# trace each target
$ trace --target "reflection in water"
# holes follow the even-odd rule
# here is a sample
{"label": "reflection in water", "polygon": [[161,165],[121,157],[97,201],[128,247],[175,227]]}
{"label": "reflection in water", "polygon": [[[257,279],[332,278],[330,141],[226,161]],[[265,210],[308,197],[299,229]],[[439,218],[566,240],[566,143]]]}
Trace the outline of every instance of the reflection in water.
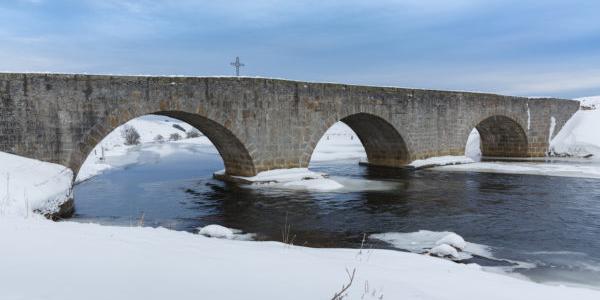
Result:
{"label": "reflection in water", "polygon": [[[413,232],[421,229],[456,232],[468,241],[491,246],[495,257],[535,263],[538,267],[520,272],[536,280],[572,282],[600,286],[600,180],[593,179],[477,173],[461,173],[365,168],[352,162],[314,164],[312,170],[328,173],[347,187],[335,192],[317,192],[242,186],[213,180],[211,173],[224,167],[216,154],[199,153],[171,156],[160,161],[110,172],[78,185],[75,189],[77,220],[129,226],[135,224],[143,213],[146,226],[162,226],[179,230],[194,231],[197,227],[209,224],[218,224],[256,234],[258,240],[281,240],[283,224],[290,224],[295,244],[319,247],[359,247],[364,234],[388,232]],[[383,242],[371,240],[372,247],[391,247]]]}

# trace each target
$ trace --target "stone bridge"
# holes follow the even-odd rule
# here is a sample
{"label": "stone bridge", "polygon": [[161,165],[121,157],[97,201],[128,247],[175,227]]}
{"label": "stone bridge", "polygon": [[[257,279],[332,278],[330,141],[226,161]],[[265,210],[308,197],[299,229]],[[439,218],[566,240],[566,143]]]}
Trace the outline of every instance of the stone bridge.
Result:
{"label": "stone bridge", "polygon": [[481,135],[483,155],[497,157],[539,157],[545,155],[551,138],[579,108],[578,101],[553,99],[532,99],[491,94],[315,83],[259,78],[171,77],[1,73],[0,78],[0,151],[69,166],[76,174],[89,153],[108,133],[131,119],[149,114],[160,114],[184,121],[200,130],[213,142],[221,155],[228,175],[252,176],[261,171],[280,168],[307,167],[314,148],[328,128],[338,121],[344,122],[353,129],[364,145],[370,165],[400,167],[414,160],[443,155],[463,155],[467,139],[472,129],[477,128]]}

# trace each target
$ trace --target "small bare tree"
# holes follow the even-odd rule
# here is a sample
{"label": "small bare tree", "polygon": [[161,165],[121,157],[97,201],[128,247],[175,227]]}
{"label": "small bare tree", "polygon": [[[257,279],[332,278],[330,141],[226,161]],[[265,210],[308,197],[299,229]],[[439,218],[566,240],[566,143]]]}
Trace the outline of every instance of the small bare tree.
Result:
{"label": "small bare tree", "polygon": [[196,138],[201,136],[201,133],[196,129],[191,129],[191,130],[186,132],[186,138]]}
{"label": "small bare tree", "polygon": [[154,141],[159,143],[163,143],[164,141],[164,137],[162,135],[158,134],[159,135],[155,136]]}
{"label": "small bare tree", "polygon": [[170,133],[169,140],[172,141],[177,141],[181,139],[181,136],[177,133],[172,133],[171,135]]}
{"label": "small bare tree", "polygon": [[136,145],[140,143],[140,136],[136,129],[132,126],[128,125],[124,125],[121,130],[121,135],[124,139],[125,141],[125,145]]}

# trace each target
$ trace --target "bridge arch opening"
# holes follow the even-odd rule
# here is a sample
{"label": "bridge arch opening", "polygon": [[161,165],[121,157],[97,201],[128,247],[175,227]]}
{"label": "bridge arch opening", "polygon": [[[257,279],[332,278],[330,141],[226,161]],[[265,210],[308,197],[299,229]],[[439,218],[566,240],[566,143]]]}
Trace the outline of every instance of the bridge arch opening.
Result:
{"label": "bridge arch opening", "polygon": [[526,133],[519,123],[509,117],[500,115],[497,115],[486,118],[477,124],[468,137],[465,151],[465,155],[476,160],[486,157],[527,157],[528,151],[528,142]]}
{"label": "bridge arch opening", "polygon": [[363,145],[357,135],[349,126],[339,120],[329,128],[321,138],[315,147],[310,158],[310,162],[341,161],[339,160],[357,161],[355,160],[362,161],[366,160],[366,153]]}
{"label": "bridge arch opening", "polygon": [[[178,111],[160,111],[154,113],[141,116],[133,119],[104,133],[101,141],[96,143],[85,142],[81,144],[79,155],[71,157],[71,168],[75,171],[76,181],[80,181],[93,176],[104,168],[108,168],[107,164],[103,166],[90,166],[90,164],[101,163],[107,157],[115,156],[116,152],[123,151],[125,145],[131,146],[136,145],[145,146],[175,142],[181,144],[198,144],[211,149],[207,151],[212,151],[219,156],[226,173],[235,175],[248,176],[256,175],[253,161],[245,145],[226,127],[212,120],[197,114]],[[105,128],[106,124],[99,124],[91,131],[102,132],[100,128]],[[131,137],[137,135],[137,141]],[[83,156],[82,160],[76,159]]]}
{"label": "bridge arch opening", "polygon": [[[327,131],[320,140],[312,152],[311,161],[319,161],[324,156],[329,157],[329,160],[342,159],[350,157],[355,158],[366,158],[369,165],[391,167],[401,167],[406,165],[410,160],[409,152],[406,143],[398,131],[392,125],[382,118],[368,113],[357,113],[342,118]],[[331,139],[333,138],[341,139],[340,142],[327,143],[326,139]],[[323,143],[327,147],[322,147]]]}

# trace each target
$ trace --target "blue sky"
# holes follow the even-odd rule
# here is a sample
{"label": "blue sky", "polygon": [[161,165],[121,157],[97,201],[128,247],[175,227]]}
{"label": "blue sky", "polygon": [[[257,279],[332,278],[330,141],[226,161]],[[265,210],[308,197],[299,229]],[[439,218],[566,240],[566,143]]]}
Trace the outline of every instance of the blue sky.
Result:
{"label": "blue sky", "polygon": [[477,91],[529,96],[577,97],[600,94],[600,1],[563,0],[522,1],[504,0],[474,1],[464,0],[346,1],[244,1],[138,0],[17,0],[1,2],[0,11],[0,71],[37,71],[118,74],[232,75],[234,71],[229,64],[238,54],[246,65],[242,70],[243,75],[358,84]]}

